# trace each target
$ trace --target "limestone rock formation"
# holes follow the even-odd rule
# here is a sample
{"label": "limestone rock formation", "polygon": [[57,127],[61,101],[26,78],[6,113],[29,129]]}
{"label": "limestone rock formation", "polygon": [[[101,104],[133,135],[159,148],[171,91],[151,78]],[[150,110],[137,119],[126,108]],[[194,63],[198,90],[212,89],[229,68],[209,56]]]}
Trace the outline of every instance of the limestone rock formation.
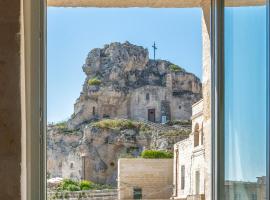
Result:
{"label": "limestone rock formation", "polygon": [[[159,149],[173,151],[173,144],[188,137],[191,127],[187,126],[175,128],[175,127],[163,125],[162,127],[149,123],[131,121],[132,127],[110,127],[114,122],[116,120],[108,120],[108,127],[99,127],[94,124],[98,123],[102,123],[107,120],[102,120],[98,122],[83,125],[79,130],[70,132],[65,128],[59,128],[58,125],[52,125],[48,127],[47,142],[47,162],[48,178],[60,177],[65,178],[78,179],[76,180],[85,179],[90,180],[102,184],[107,184],[116,185],[118,158],[123,157],[138,157],[144,149]],[[126,121],[123,119],[118,119],[117,121]]]}
{"label": "limestone rock formation", "polygon": [[[201,83],[199,78],[168,61],[162,60],[151,60],[147,49],[127,42],[123,43],[112,43],[101,48],[93,49],[88,55],[83,67],[86,77],[81,94],[74,106],[74,113],[66,124],[49,125],[47,136],[48,177],[59,177],[77,179],[88,179],[97,183],[108,184],[116,184],[118,158],[122,156],[137,156],[145,149],[156,149],[171,150],[174,143],[186,138],[191,129],[190,126],[164,125],[159,124],[179,120],[190,120],[192,109],[192,104],[201,99]],[[95,123],[103,123],[106,118],[119,121],[129,119],[133,125],[129,127],[97,127]],[[113,121],[108,123],[114,125]]]}
{"label": "limestone rock formation", "polygon": [[186,72],[184,69],[164,60],[151,60],[147,49],[126,42],[124,43],[112,43],[101,48],[93,49],[88,55],[83,67],[86,77],[80,97],[77,100],[74,107],[74,113],[68,123],[69,128],[73,129],[94,119],[109,118],[125,118],[139,120],[147,120],[159,122],[178,119],[185,120],[191,118],[191,105],[201,98],[201,82],[194,74]]}

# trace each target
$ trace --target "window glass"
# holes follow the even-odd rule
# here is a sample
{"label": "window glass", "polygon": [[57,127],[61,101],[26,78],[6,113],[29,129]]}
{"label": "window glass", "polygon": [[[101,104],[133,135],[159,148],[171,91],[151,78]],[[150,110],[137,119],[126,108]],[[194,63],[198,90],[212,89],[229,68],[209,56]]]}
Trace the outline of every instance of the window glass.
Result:
{"label": "window glass", "polygon": [[234,1],[225,1],[226,6],[225,9],[225,42],[224,46],[225,56],[225,149],[225,199],[233,199],[237,200],[242,199],[265,199],[266,179],[266,138],[267,134],[266,129],[267,124],[266,119],[267,114],[266,111],[266,77],[266,6],[261,5],[255,6],[248,6],[246,2]]}

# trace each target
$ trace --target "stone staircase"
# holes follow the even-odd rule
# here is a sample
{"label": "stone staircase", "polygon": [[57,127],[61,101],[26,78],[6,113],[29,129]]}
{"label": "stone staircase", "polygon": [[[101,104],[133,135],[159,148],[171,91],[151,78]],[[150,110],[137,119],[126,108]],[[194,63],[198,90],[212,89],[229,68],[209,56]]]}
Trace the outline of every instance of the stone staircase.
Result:
{"label": "stone staircase", "polygon": [[152,121],[148,121],[144,119],[140,119],[137,121],[145,123],[147,125],[153,129],[158,132],[161,132],[174,131],[178,129],[172,126],[169,126],[165,124],[150,122]]}

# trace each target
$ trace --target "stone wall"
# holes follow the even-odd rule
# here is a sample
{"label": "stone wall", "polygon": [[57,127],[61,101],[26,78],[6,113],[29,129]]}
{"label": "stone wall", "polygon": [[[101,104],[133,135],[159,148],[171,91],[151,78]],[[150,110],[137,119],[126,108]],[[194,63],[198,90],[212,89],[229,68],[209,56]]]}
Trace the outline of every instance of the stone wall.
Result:
{"label": "stone wall", "polygon": [[20,193],[21,171],[21,113],[20,90],[20,0],[2,0],[0,3],[0,67],[0,94],[1,96],[0,103],[0,166],[1,187],[0,200],[19,200],[21,197]]}
{"label": "stone wall", "polygon": [[[161,120],[161,101],[167,99],[169,99],[171,96],[166,87],[152,86],[145,86],[147,87],[142,87],[135,90],[131,95],[130,108],[131,112],[131,119],[142,120],[147,120],[148,118],[148,109],[155,109],[155,114],[156,122],[160,122]],[[147,99],[146,97],[148,94],[149,98]]]}
{"label": "stone wall", "polygon": [[118,164],[118,186],[119,194],[118,196],[119,200],[124,200],[133,199],[133,188],[142,188],[142,195],[143,199],[156,199],[160,200],[164,199],[168,199],[172,196],[173,186],[173,159],[142,159],[136,158],[138,159],[119,159]]}
{"label": "stone wall", "polygon": [[117,200],[117,189],[106,189],[102,190],[87,191],[69,192],[48,192],[48,196],[47,199],[50,200],[91,200]]}

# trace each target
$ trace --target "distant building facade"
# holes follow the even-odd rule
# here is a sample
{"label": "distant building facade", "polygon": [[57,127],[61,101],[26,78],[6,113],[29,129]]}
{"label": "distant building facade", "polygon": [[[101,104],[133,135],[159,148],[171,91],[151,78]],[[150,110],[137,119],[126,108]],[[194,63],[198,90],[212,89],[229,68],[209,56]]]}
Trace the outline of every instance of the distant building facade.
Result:
{"label": "distant building facade", "polygon": [[167,200],[171,197],[173,190],[173,159],[139,159],[141,158],[128,159],[122,158],[124,159],[119,159],[118,166],[118,200],[141,199],[145,199]]}
{"label": "distant building facade", "polygon": [[266,177],[264,176],[262,177],[257,177],[257,182],[253,182],[235,181],[225,181],[225,200],[231,200],[229,199],[240,200],[266,200]]}
{"label": "distant building facade", "polygon": [[[206,170],[210,160],[205,157],[206,152],[206,148],[205,144],[207,143],[205,136],[211,133],[204,132],[204,124],[203,109],[204,102],[201,100],[192,106],[192,132],[188,138],[179,142],[174,145],[174,162],[173,183],[174,187],[173,194],[171,199],[176,200],[205,200],[206,191],[210,190],[209,186],[205,184],[207,179]],[[237,181],[225,181],[224,190],[225,188],[225,200],[266,200],[266,180],[264,176],[262,177],[257,177],[257,182]]]}
{"label": "distant building facade", "polygon": [[205,183],[204,185],[205,177],[205,148],[204,143],[203,120],[203,100],[201,100],[192,106],[192,132],[188,138],[179,142],[174,145],[174,182],[174,187],[172,199],[192,199],[201,200],[205,199]]}

